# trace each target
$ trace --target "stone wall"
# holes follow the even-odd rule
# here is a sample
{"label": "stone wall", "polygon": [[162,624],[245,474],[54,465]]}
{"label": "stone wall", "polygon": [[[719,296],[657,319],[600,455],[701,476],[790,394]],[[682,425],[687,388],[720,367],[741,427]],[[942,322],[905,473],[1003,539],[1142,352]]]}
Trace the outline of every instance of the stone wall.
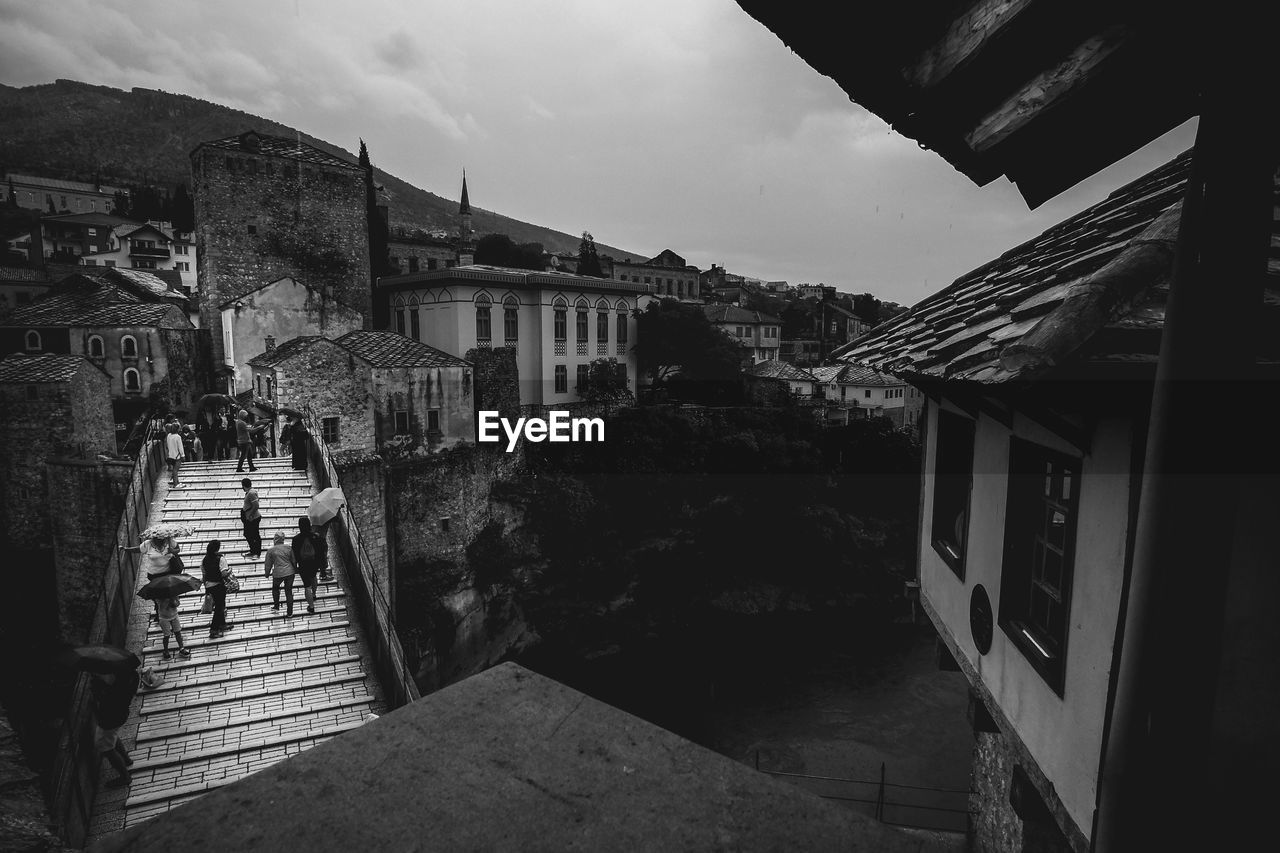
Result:
{"label": "stone wall", "polygon": [[520,391],[518,366],[514,347],[501,347],[489,349],[470,349],[463,358],[474,366],[475,411],[499,411],[502,417],[514,420],[520,413]]}
{"label": "stone wall", "polygon": [[[434,452],[462,444],[474,443],[476,439],[475,410],[472,389],[472,370],[462,366],[443,367],[375,368],[372,372],[375,407],[374,420],[380,447],[387,448],[387,442],[396,437],[395,412],[405,412],[408,419],[410,445],[415,453]],[[428,410],[439,410],[439,430],[433,433],[428,430]]]}
{"label": "stone wall", "polygon": [[385,590],[389,581],[387,531],[385,462],[375,453],[353,452],[334,453],[334,463],[338,473],[341,488],[347,500],[347,505],[359,529],[362,542],[380,584]]}
{"label": "stone wall", "polygon": [[45,804],[38,775],[29,768],[18,737],[8,723],[4,709],[0,707],[0,850],[55,853],[66,849],[50,830],[52,822]]}
{"label": "stone wall", "polygon": [[53,561],[60,636],[70,642],[84,642],[87,638],[102,589],[103,572],[111,556],[133,471],[132,461],[110,461],[55,459],[46,464],[49,501],[48,509],[53,547]]}
{"label": "stone wall", "polygon": [[276,364],[274,369],[254,368],[255,375],[261,373],[275,378],[277,405],[314,413],[318,426],[326,418],[338,417],[338,441],[328,443],[332,451],[372,453],[377,449],[374,415],[375,406],[371,372],[365,364],[331,341],[319,341],[295,355]]}
{"label": "stone wall", "polygon": [[364,173],[357,167],[330,166],[256,153],[203,146],[192,157],[201,325],[212,330],[215,363],[222,364],[223,352],[220,306],[229,299],[286,276],[305,281],[369,318],[371,314],[371,283]]}
{"label": "stone wall", "polygon": [[972,850],[976,853],[1072,853],[1072,848],[1029,782],[1020,782],[1019,754],[1001,733],[976,732],[971,781],[970,809],[972,813]]}

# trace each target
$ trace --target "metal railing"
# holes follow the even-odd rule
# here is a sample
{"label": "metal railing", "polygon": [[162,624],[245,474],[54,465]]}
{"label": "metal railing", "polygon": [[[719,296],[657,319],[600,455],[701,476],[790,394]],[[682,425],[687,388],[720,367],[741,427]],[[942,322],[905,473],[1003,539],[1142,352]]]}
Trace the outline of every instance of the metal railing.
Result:
{"label": "metal railing", "polygon": [[[374,666],[390,707],[397,708],[421,697],[409,667],[395,627],[394,615],[386,593],[379,584],[371,562],[364,548],[358,526],[348,506],[343,506],[338,515],[328,526],[335,533],[335,540],[347,570],[346,574],[374,659]],[[308,457],[322,488],[342,485],[329,448],[322,438],[316,418],[308,412],[306,418],[310,439],[308,443]]]}
{"label": "metal railing", "polygon": [[[151,501],[159,473],[164,469],[163,444],[147,435],[135,460],[116,537],[102,574],[102,587],[87,642],[125,647],[138,576],[139,558],[137,552],[121,552],[114,544],[138,544],[142,530],[147,528]],[[59,837],[69,846],[82,847],[87,836],[99,780],[101,757],[95,746],[90,675],[82,672],[75,682],[59,740],[59,747],[52,771],[50,809]]]}
{"label": "metal railing", "polygon": [[[758,749],[755,753],[755,769],[772,776],[851,786],[864,786],[861,790],[845,788],[842,794],[811,792],[824,799],[855,803],[871,806],[871,815],[880,822],[896,826],[947,832],[968,832],[971,814],[968,789],[920,786],[886,782],[886,765],[881,762],[879,780],[864,780],[771,770],[761,767]],[[915,797],[931,799],[932,803],[909,802],[904,799],[891,799],[889,789],[893,789],[893,795],[898,798]],[[850,796],[851,792],[864,794],[864,796]]]}

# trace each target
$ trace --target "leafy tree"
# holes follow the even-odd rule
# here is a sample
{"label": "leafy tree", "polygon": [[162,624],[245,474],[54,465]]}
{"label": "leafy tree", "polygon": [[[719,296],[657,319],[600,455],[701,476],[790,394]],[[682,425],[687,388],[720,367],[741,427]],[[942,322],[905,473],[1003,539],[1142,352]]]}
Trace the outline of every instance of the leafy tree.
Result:
{"label": "leafy tree", "polygon": [[516,244],[510,237],[504,234],[486,234],[477,241],[475,252],[475,263],[480,264],[540,271],[544,269],[542,245],[537,243]]}
{"label": "leafy tree", "polygon": [[587,386],[583,393],[584,399],[593,402],[616,402],[625,404],[634,402],[634,396],[628,386],[624,365],[619,363],[614,357],[594,359],[589,366]]}
{"label": "leafy tree", "polygon": [[171,214],[170,219],[175,230],[188,233],[194,231],[195,222],[194,205],[185,185],[177,184],[171,199]]}
{"label": "leafy tree", "polygon": [[637,341],[635,348],[641,369],[649,374],[657,385],[663,384],[678,374],[681,386],[694,398],[707,399],[723,396],[728,386],[736,386],[743,361],[742,348],[712,324],[699,306],[687,304],[669,298],[650,303],[637,317]]}
{"label": "leafy tree", "polygon": [[[394,274],[399,271],[391,266],[389,252],[389,227],[383,210],[379,209],[373,169],[365,141],[360,139],[359,164],[364,173],[367,231],[370,265],[370,287],[376,288],[377,279],[382,276]],[[376,314],[374,318],[375,328],[386,328],[390,321],[389,310],[385,300],[374,294],[373,301]]]}
{"label": "leafy tree", "polygon": [[602,268],[593,237],[589,232],[583,231],[582,240],[579,247],[578,256],[579,261],[577,272],[581,275],[597,277],[604,277]]}

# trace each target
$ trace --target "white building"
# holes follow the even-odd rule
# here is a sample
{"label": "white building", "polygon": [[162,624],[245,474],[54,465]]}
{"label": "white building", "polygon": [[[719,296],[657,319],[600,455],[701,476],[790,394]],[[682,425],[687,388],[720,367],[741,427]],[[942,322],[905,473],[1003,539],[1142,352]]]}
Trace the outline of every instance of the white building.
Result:
{"label": "white building", "polygon": [[585,385],[589,364],[599,358],[614,358],[625,367],[628,387],[635,393],[638,365],[632,348],[636,339],[634,313],[654,286],[554,272],[540,272],[483,265],[468,265],[455,268],[380,278],[377,295],[390,305],[392,330],[464,359],[468,350],[514,346],[520,376],[520,404],[554,405],[580,400],[578,389]]}

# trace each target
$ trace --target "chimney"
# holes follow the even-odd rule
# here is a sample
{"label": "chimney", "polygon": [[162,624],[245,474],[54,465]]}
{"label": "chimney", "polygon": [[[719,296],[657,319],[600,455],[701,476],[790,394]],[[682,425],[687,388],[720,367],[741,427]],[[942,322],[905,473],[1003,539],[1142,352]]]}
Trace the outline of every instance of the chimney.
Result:
{"label": "chimney", "polygon": [[266,352],[269,353],[273,352],[275,348],[275,337],[271,335],[267,335],[265,338],[265,342]]}

